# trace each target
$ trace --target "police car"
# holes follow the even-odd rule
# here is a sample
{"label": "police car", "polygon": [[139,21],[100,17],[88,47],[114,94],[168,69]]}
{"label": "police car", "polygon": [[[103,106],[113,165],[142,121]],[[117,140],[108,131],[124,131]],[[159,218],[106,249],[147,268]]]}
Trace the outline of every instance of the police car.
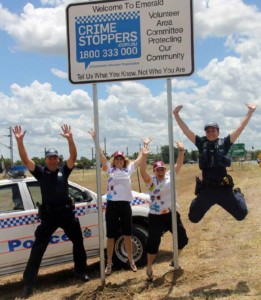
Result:
{"label": "police car", "polygon": [[[38,214],[38,207],[41,203],[41,196],[39,184],[33,177],[19,177],[13,178],[0,180],[0,275],[8,274],[24,270],[26,264],[30,253],[30,249],[34,241],[34,231],[40,222]],[[97,194],[90,190],[75,183],[69,181],[69,192],[75,203],[75,212],[80,221],[81,226],[84,239],[84,244],[88,257],[92,257],[99,256],[99,230],[98,217]],[[149,198],[148,194],[133,192],[134,199],[131,204],[133,216],[133,254],[135,262],[138,266],[146,263],[145,245],[148,229],[147,230],[149,206],[148,208]],[[51,237],[49,245],[42,261],[42,266],[56,264],[73,260],[72,255],[72,244],[64,233],[62,229],[59,228]],[[127,254],[125,250],[123,237],[120,231],[115,241],[114,264],[124,267],[126,263]],[[106,206],[105,196],[103,196],[103,224],[105,224],[104,217],[104,209]],[[106,247],[106,238],[104,242],[104,247]]]}

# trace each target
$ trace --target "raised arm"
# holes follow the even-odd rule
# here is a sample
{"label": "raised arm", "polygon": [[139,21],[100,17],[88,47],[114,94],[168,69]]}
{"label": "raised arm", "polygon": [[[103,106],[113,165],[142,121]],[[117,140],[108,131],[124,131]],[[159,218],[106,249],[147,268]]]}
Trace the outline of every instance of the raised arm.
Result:
{"label": "raised arm", "polygon": [[20,157],[25,166],[31,171],[33,172],[35,168],[35,164],[34,161],[28,158],[28,155],[23,142],[24,137],[26,133],[26,131],[22,131],[22,129],[20,125],[16,125],[12,130],[17,142],[18,149]]}
{"label": "raised arm", "polygon": [[179,114],[180,110],[184,107],[182,105],[178,105],[173,111],[173,114],[175,118],[177,123],[183,132],[192,143],[195,144],[196,140],[196,136],[195,136],[194,132],[192,132],[181,118]]}
{"label": "raised arm", "polygon": [[[100,158],[103,170],[106,170],[107,168],[107,160],[100,146],[99,145]],[[92,138],[95,144],[95,132],[93,128],[92,128],[87,132],[89,132],[92,137]]]}
{"label": "raised arm", "polygon": [[77,155],[77,150],[73,139],[73,135],[71,131],[71,126],[64,124],[61,128],[63,132],[60,135],[67,139],[68,143],[69,151],[69,157],[66,162],[68,167],[68,168],[72,169],[74,166],[76,161]]}
{"label": "raised arm", "polygon": [[231,143],[234,143],[237,139],[248,123],[252,115],[256,108],[256,105],[254,104],[246,104],[247,108],[248,106],[248,111],[247,113],[241,122],[238,128],[233,131],[230,135],[230,139]]}
{"label": "raised arm", "polygon": [[139,165],[140,167],[141,159],[142,161],[142,156],[145,154],[143,153],[147,151],[147,155],[149,152],[148,147],[150,143],[153,139],[152,137],[147,137],[149,138],[144,138],[143,140],[143,144],[144,146],[140,151],[137,158],[136,159],[133,163],[134,163],[134,167],[137,168]]}
{"label": "raised arm", "polygon": [[149,150],[148,145],[144,145],[144,147],[142,149],[141,155],[140,168],[140,172],[143,179],[145,183],[149,183],[151,179],[150,176],[146,170],[147,164],[147,156],[149,152]]}
{"label": "raised arm", "polygon": [[177,160],[175,166],[175,172],[177,175],[182,166],[184,161],[184,146],[182,142],[178,141],[176,141],[176,144],[178,148],[178,155]]}

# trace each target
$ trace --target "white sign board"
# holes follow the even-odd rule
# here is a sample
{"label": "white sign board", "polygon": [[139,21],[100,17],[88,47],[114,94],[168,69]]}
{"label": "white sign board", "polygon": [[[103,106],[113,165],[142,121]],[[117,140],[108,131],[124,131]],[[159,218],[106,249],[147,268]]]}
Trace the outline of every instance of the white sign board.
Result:
{"label": "white sign board", "polygon": [[136,0],[121,1],[102,1],[71,4],[66,8],[69,67],[69,78],[72,83],[91,83],[122,80],[145,79],[190,75],[194,69],[193,46],[192,0]]}

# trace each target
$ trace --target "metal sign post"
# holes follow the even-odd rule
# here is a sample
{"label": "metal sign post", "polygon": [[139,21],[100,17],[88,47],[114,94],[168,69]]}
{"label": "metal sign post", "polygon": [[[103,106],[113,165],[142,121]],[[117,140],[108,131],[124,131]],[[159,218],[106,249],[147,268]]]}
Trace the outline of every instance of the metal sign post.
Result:
{"label": "metal sign post", "polygon": [[177,269],[179,268],[178,259],[178,249],[177,228],[176,207],[176,182],[175,178],[174,159],[174,152],[173,147],[174,143],[173,130],[173,125],[172,104],[172,88],[171,79],[167,79],[167,87],[168,109],[168,127],[169,143],[169,147],[170,169],[170,176],[172,184],[171,193],[171,199],[173,199],[173,201],[171,201],[172,221],[173,247],[173,256],[174,268]]}
{"label": "metal sign post", "polygon": [[95,144],[96,166],[96,173],[97,193],[98,211],[99,231],[99,235],[100,257],[100,265],[101,281],[103,286],[105,283],[105,268],[104,247],[104,238],[103,217],[103,204],[102,200],[101,183],[101,172],[100,167],[101,163],[100,158],[99,137],[99,117],[98,104],[97,89],[97,85],[93,83],[93,98],[94,114],[94,118],[95,140]]}

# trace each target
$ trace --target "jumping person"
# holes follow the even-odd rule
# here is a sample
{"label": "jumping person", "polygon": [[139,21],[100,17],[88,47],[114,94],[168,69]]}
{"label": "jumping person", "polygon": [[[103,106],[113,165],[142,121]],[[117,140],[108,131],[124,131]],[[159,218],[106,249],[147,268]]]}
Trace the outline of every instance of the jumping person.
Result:
{"label": "jumping person", "polygon": [[50,241],[51,235],[56,231],[58,227],[62,228],[73,244],[73,256],[75,269],[74,270],[75,275],[83,281],[89,281],[87,273],[86,253],[84,248],[82,232],[78,218],[75,217],[74,209],[69,197],[68,184],[68,178],[74,167],[77,155],[77,152],[71,131],[71,127],[65,124],[61,127],[62,131],[61,136],[67,139],[69,148],[69,157],[65,163],[59,168],[59,160],[58,151],[54,149],[47,150],[45,154],[45,167],[36,164],[33,160],[29,159],[23,141],[26,131],[22,131],[21,126],[15,126],[13,132],[17,142],[20,158],[24,164],[32,174],[39,181],[42,197],[42,204],[39,211],[41,222],[38,226],[35,232],[35,238],[23,277],[25,285],[22,296],[24,298],[29,297],[33,291],[33,286],[35,282],[41,262],[43,256]]}
{"label": "jumping person", "polygon": [[[149,221],[149,230],[147,242],[147,267],[146,272],[147,276],[147,280],[151,281],[153,277],[152,265],[158,252],[161,240],[161,236],[168,231],[172,232],[172,218],[171,205],[172,201],[171,196],[171,187],[173,186],[170,180],[170,171],[166,172],[166,167],[163,161],[158,161],[154,162],[153,169],[154,175],[149,175],[146,170],[146,166],[147,152],[143,152],[140,168],[141,175],[149,191],[151,203],[150,202]],[[179,212],[177,210],[176,215],[177,221],[178,249],[181,250],[188,244],[188,239],[185,228],[183,226]],[[182,166],[184,158],[184,145],[180,142],[176,142],[178,149],[178,156],[175,166],[175,172],[177,175]],[[144,148],[148,148],[146,144]]]}
{"label": "jumping person", "polygon": [[[132,248],[132,242],[131,238],[132,232],[132,213],[130,203],[133,199],[131,188],[131,176],[140,164],[142,154],[141,152],[135,161],[130,162],[123,151],[115,151],[110,161],[107,160],[101,148],[99,146],[102,167],[104,172],[108,174],[106,198],[107,202],[106,212],[105,216],[106,222],[107,248],[107,263],[105,271],[105,275],[110,275],[112,271],[112,260],[114,249],[114,239],[116,238],[119,228],[119,224],[124,236],[124,241],[130,268],[134,273],[138,270],[133,259]],[[95,141],[95,132],[93,128],[89,132]]]}
{"label": "jumping person", "polygon": [[195,144],[199,152],[199,167],[202,171],[202,181],[198,178],[195,192],[196,197],[191,203],[189,211],[189,218],[192,223],[197,223],[203,218],[206,213],[213,205],[218,204],[239,221],[243,220],[246,216],[248,212],[244,197],[239,188],[233,189],[234,184],[231,176],[227,174],[226,167],[230,167],[231,161],[227,156],[229,150],[231,146],[237,139],[248,123],[252,115],[256,108],[256,104],[246,104],[248,111],[237,129],[224,138],[219,138],[219,125],[215,122],[209,122],[204,127],[207,136],[200,137],[192,132],[180,117],[179,113],[183,106],[179,105],[173,110],[173,114],[179,126],[183,132],[193,144]]}

